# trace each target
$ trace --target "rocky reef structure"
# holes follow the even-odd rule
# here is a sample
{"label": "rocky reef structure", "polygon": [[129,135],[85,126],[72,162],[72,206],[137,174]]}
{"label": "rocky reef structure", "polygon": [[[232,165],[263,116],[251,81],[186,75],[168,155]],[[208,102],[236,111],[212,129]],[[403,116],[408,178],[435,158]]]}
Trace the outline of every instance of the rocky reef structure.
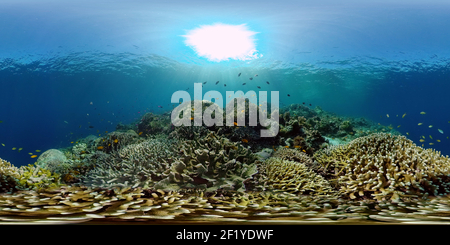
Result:
{"label": "rocky reef structure", "polygon": [[160,115],[149,112],[150,113],[145,113],[138,122],[137,125],[137,129],[136,129],[138,134],[143,137],[147,135],[164,134],[168,134],[172,128],[170,127],[171,123],[170,114],[164,114]]}
{"label": "rocky reef structure", "polygon": [[[258,173],[250,180],[246,182],[246,186],[258,191],[283,192],[291,193],[299,195],[333,195],[337,193],[324,178],[310,169],[303,162],[296,162],[274,157],[271,157],[258,166]],[[307,162],[312,160],[304,158]]]}
{"label": "rocky reef structure", "polygon": [[117,131],[111,132],[106,135],[102,137],[97,138],[92,146],[93,147],[86,147],[87,151],[93,152],[98,151],[102,151],[106,153],[110,153],[114,151],[117,151],[122,148],[128,145],[141,142],[145,139],[140,138],[138,134],[132,130],[128,130],[126,131]]}
{"label": "rocky reef structure", "polygon": [[377,133],[355,139],[348,144],[331,147],[315,153],[314,158],[321,166],[320,171],[325,178],[344,195],[352,199],[360,198],[365,199],[375,199],[379,201],[388,200],[395,201],[421,197],[430,195],[435,196],[450,193],[450,159],[431,149],[424,149],[416,145],[410,140],[403,136],[381,133]]}

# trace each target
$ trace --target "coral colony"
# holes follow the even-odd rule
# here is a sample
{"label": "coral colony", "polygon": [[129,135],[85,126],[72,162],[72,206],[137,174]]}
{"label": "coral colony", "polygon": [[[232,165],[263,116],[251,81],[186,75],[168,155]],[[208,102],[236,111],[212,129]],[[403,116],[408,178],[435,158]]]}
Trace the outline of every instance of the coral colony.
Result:
{"label": "coral colony", "polygon": [[[215,222],[264,221],[289,219],[305,222],[392,222],[439,221],[450,216],[450,200],[446,195],[450,193],[450,159],[437,151],[418,146],[391,127],[380,125],[362,118],[340,117],[316,107],[294,104],[278,109],[273,94],[270,108],[258,101],[248,92],[240,102],[237,98],[230,99],[225,110],[221,107],[221,95],[208,91],[201,100],[191,100],[182,92],[172,98],[179,106],[172,111],[157,115],[148,113],[130,125],[118,124],[115,131],[100,137],[92,135],[78,140],[75,145],[65,148],[48,150],[41,154],[34,165],[16,167],[9,162],[0,159],[0,219],[1,223],[16,222],[43,222],[136,221],[140,222],[162,220]],[[277,134],[267,138],[261,133],[272,128],[276,128]],[[209,95],[217,99],[214,103],[209,99]],[[179,98],[183,98],[183,103],[179,104]],[[273,116],[267,120],[266,114]],[[261,116],[261,110],[267,113]]]}

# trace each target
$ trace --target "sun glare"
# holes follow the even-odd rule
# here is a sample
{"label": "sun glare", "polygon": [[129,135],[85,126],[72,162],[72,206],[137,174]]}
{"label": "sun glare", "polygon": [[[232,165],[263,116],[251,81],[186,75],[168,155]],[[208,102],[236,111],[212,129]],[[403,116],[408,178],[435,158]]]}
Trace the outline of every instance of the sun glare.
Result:
{"label": "sun glare", "polygon": [[231,59],[238,60],[251,60],[259,57],[258,52],[256,49],[254,36],[257,32],[250,31],[245,24],[239,25],[215,24],[211,25],[204,25],[192,30],[189,30],[186,35],[182,36],[186,38],[185,44],[195,50],[199,56],[208,58],[208,60],[218,62]]}

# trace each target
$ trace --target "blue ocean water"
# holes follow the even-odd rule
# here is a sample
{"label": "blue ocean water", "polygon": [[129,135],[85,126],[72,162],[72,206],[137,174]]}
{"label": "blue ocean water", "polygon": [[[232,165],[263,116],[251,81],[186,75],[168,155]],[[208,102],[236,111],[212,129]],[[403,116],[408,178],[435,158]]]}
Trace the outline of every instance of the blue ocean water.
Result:
{"label": "blue ocean water", "polygon": [[[450,118],[449,114],[450,42],[450,3],[443,1],[375,1],[368,3],[352,1],[158,1],[30,1],[17,0],[0,2],[0,144],[0,157],[18,166],[36,162],[28,154],[53,148],[69,147],[80,138],[91,134],[100,135],[113,131],[118,123],[134,123],[146,112],[161,113],[172,109],[171,96],[176,90],[186,90],[192,94],[194,83],[206,82],[202,91],[216,90],[225,95],[225,91],[248,90],[280,91],[280,106],[305,102],[342,116],[364,117],[384,125],[390,125],[418,144],[422,135],[428,139],[423,147],[439,150],[445,155],[450,155]],[[244,24],[256,33],[256,42],[259,58],[245,61],[235,60],[212,62],[200,56],[183,42],[187,30],[214,23]]]}

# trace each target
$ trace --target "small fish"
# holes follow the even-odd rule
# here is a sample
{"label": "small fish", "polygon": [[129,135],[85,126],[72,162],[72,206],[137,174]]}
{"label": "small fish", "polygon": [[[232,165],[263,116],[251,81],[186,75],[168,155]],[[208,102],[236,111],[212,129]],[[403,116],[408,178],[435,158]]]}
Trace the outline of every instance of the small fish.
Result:
{"label": "small fish", "polygon": [[234,122],[234,125],[237,126],[238,126],[237,122]]}
{"label": "small fish", "polygon": [[421,112],[420,113],[420,114],[425,115],[427,113],[423,111]]}
{"label": "small fish", "polygon": [[419,126],[423,124],[424,123],[418,123]]}
{"label": "small fish", "polygon": [[409,135],[409,132],[406,132],[407,135]]}
{"label": "small fish", "polygon": [[14,147],[13,146],[12,150],[16,150],[18,148]]}
{"label": "small fish", "polygon": [[271,84],[267,81],[266,82],[267,84]]}
{"label": "small fish", "polygon": [[226,87],[226,84],[224,84],[224,87]]}
{"label": "small fish", "polygon": [[431,128],[434,126],[432,125],[427,126],[430,128]]}
{"label": "small fish", "polygon": [[243,144],[244,143],[248,143],[248,140],[246,139],[242,139]]}
{"label": "small fish", "polygon": [[309,106],[312,106],[312,104],[309,104]]}
{"label": "small fish", "polygon": [[215,84],[217,85],[219,82],[218,80]]}
{"label": "small fish", "polygon": [[389,114],[387,114],[386,115],[389,119]]}
{"label": "small fish", "polygon": [[3,123],[3,121],[0,121],[0,123]]}
{"label": "small fish", "polygon": [[93,105],[93,102],[90,102],[90,105]]}
{"label": "small fish", "polygon": [[256,87],[259,89],[261,89],[261,87],[259,86]]}
{"label": "small fish", "polygon": [[429,135],[430,139],[433,139],[431,135]]}
{"label": "small fish", "polygon": [[241,73],[240,74],[239,72],[238,77],[240,77]]}
{"label": "small fish", "polygon": [[72,141],[69,143],[73,144],[75,142]]}
{"label": "small fish", "polygon": [[403,119],[407,114],[405,112],[402,116]]}
{"label": "small fish", "polygon": [[99,150],[101,150],[105,147],[101,146],[98,146],[97,149]]}
{"label": "small fish", "polygon": [[289,148],[289,146],[284,146],[285,148]]}
{"label": "small fish", "polygon": [[426,141],[423,139],[418,140],[421,142],[422,142]]}
{"label": "small fish", "polygon": [[305,105],[305,102],[301,103],[304,105]]}
{"label": "small fish", "polygon": [[290,97],[290,94],[287,94],[288,97]]}
{"label": "small fish", "polygon": [[299,145],[295,145],[294,148],[300,148],[300,146]]}
{"label": "small fish", "polygon": [[430,142],[429,145],[434,145],[434,143]]}
{"label": "small fish", "polygon": [[442,134],[444,133],[443,130],[439,129],[438,128],[438,132]]}
{"label": "small fish", "polygon": [[392,126],[388,126],[388,127],[391,131],[393,128]]}
{"label": "small fish", "polygon": [[0,144],[5,147],[5,144],[4,143]]}
{"label": "small fish", "polygon": [[208,82],[206,81],[202,84],[206,84]]}
{"label": "small fish", "polygon": [[190,119],[191,121],[194,120],[194,117],[191,117]]}
{"label": "small fish", "polygon": [[255,74],[255,77],[259,76],[257,75],[259,74]]}
{"label": "small fish", "polygon": [[398,125],[397,128],[400,128],[401,126],[402,125]]}
{"label": "small fish", "polygon": [[425,139],[425,136],[422,135],[421,138]]}
{"label": "small fish", "polygon": [[306,153],[306,152],[303,148],[302,151]]}
{"label": "small fish", "polygon": [[249,80],[253,80],[252,76],[251,78],[250,76]]}
{"label": "small fish", "polygon": [[33,153],[28,153],[29,155],[33,155]]}
{"label": "small fish", "polygon": [[246,85],[246,83],[241,84],[244,85]]}
{"label": "small fish", "polygon": [[94,128],[94,126],[90,125],[89,128]]}
{"label": "small fish", "polygon": [[38,155],[32,155],[29,157],[34,158],[38,157],[36,156]]}
{"label": "small fish", "polygon": [[442,142],[438,139],[435,141],[440,142]]}
{"label": "small fish", "polygon": [[242,110],[241,113],[244,113],[245,111],[246,110]]}
{"label": "small fish", "polygon": [[68,124],[67,120],[66,122],[65,120],[64,123]]}
{"label": "small fish", "polygon": [[37,152],[41,152],[41,150],[34,150]]}
{"label": "small fish", "polygon": [[163,106],[159,105],[158,104],[158,108],[163,108]]}
{"label": "small fish", "polygon": [[118,139],[116,139],[115,138],[114,143],[118,143]]}
{"label": "small fish", "polygon": [[143,133],[144,132],[139,132],[138,136],[139,135],[142,135]]}

